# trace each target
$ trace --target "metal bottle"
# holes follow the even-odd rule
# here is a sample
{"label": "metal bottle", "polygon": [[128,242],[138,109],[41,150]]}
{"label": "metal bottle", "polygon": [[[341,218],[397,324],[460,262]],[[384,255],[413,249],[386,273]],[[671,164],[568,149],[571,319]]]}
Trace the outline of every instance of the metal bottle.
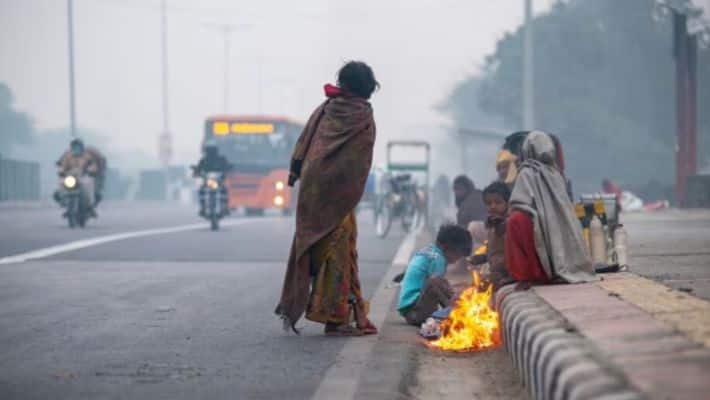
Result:
{"label": "metal bottle", "polygon": [[616,258],[619,266],[624,266],[628,265],[628,252],[627,239],[628,241],[627,233],[622,224],[618,224],[613,234],[614,244],[614,249],[616,254]]}
{"label": "metal bottle", "polygon": [[606,243],[604,233],[604,229],[601,221],[595,214],[590,223],[590,240],[591,256],[593,264],[602,263],[606,263],[607,259]]}

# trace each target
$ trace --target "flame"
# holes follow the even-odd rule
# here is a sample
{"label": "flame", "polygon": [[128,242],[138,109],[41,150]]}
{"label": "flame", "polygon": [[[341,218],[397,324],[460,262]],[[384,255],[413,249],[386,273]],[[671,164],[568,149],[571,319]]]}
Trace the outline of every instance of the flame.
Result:
{"label": "flame", "polygon": [[474,282],[473,286],[468,288],[460,295],[447,319],[442,322],[440,327],[442,334],[440,339],[428,343],[429,347],[445,350],[463,352],[480,350],[501,344],[498,313],[489,306],[493,291],[493,286],[489,282],[484,289],[477,272],[473,272],[473,278]]}
{"label": "flame", "polygon": [[487,253],[488,241],[487,239],[485,242],[474,251],[473,255],[484,255]]}

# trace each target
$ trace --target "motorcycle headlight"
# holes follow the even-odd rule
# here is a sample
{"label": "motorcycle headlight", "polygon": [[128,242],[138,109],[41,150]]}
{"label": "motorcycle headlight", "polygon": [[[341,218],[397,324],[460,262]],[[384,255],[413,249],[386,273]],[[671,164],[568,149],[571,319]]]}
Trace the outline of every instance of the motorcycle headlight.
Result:
{"label": "motorcycle headlight", "polygon": [[281,191],[284,190],[285,186],[284,182],[282,181],[277,181],[275,184],[275,188],[277,191]]}
{"label": "motorcycle headlight", "polygon": [[75,186],[76,188],[77,180],[74,176],[70,175],[68,176],[66,176],[63,181],[64,186],[68,189],[73,189]]}
{"label": "motorcycle headlight", "polygon": [[282,196],[278,195],[274,197],[273,201],[274,205],[279,207],[284,205],[284,199]]}
{"label": "motorcycle headlight", "polygon": [[217,180],[209,178],[206,182],[206,186],[210,189],[216,189],[219,187],[219,183]]}

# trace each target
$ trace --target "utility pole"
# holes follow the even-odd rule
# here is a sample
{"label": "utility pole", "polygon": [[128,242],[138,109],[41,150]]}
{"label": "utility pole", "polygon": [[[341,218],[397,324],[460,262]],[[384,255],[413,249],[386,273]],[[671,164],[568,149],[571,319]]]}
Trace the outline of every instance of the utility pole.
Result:
{"label": "utility pole", "polygon": [[228,25],[224,25],[222,28],[222,33],[224,36],[224,65],[223,106],[223,112],[226,114],[229,108],[229,90],[230,82],[229,78],[230,64],[230,35],[232,27]]}
{"label": "utility pole", "polygon": [[688,177],[697,174],[697,95],[696,91],[697,83],[697,35],[688,33],[688,16],[683,12],[673,8],[674,54],[676,69],[676,121],[677,125],[676,142],[676,179],[675,192],[677,204],[681,206],[686,205],[687,197],[687,183]]}
{"label": "utility pole", "polygon": [[67,0],[67,11],[68,33],[69,84],[70,106],[70,133],[72,138],[77,138],[76,117],[75,85],[74,51],[74,37],[73,6],[73,0]]}
{"label": "utility pole", "polygon": [[166,0],[161,0],[161,49],[162,99],[162,131],[159,135],[158,140],[158,153],[164,169],[166,199],[170,201],[170,179],[169,166],[172,156],[172,136],[170,132],[169,117],[169,91],[167,35],[167,17]]}
{"label": "utility pole", "polygon": [[231,57],[230,53],[231,45],[230,38],[231,40],[231,32],[243,28],[250,27],[250,25],[217,24],[203,24],[207,27],[216,30],[223,35],[224,68],[223,75],[223,112],[227,113],[229,109],[230,91],[230,81]]}
{"label": "utility pole", "polygon": [[170,130],[169,123],[169,101],[168,78],[168,67],[167,44],[167,27],[166,4],[166,0],[161,0],[161,50],[162,60],[162,99],[163,133],[169,135]]}
{"label": "utility pole", "polygon": [[533,53],[533,37],[532,0],[524,0],[525,16],[524,28],[523,49],[523,108],[522,112],[523,116],[523,129],[528,130],[535,129],[534,108],[533,99],[534,101],[534,76]]}
{"label": "utility pole", "polygon": [[261,115],[262,112],[263,88],[263,55],[259,55],[258,70],[258,111]]}

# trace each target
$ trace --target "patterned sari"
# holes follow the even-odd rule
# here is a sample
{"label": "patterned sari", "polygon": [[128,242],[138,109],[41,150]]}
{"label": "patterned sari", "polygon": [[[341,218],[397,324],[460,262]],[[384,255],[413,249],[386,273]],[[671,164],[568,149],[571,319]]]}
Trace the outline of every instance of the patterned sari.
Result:
{"label": "patterned sari", "polygon": [[310,249],[312,266],[314,274],[309,301],[306,311],[306,318],[315,322],[340,324],[350,322],[352,315],[352,307],[356,307],[363,312],[362,316],[367,314],[368,304],[362,297],[358,273],[356,242],[357,228],[355,214],[351,211],[334,231],[319,241]]}

